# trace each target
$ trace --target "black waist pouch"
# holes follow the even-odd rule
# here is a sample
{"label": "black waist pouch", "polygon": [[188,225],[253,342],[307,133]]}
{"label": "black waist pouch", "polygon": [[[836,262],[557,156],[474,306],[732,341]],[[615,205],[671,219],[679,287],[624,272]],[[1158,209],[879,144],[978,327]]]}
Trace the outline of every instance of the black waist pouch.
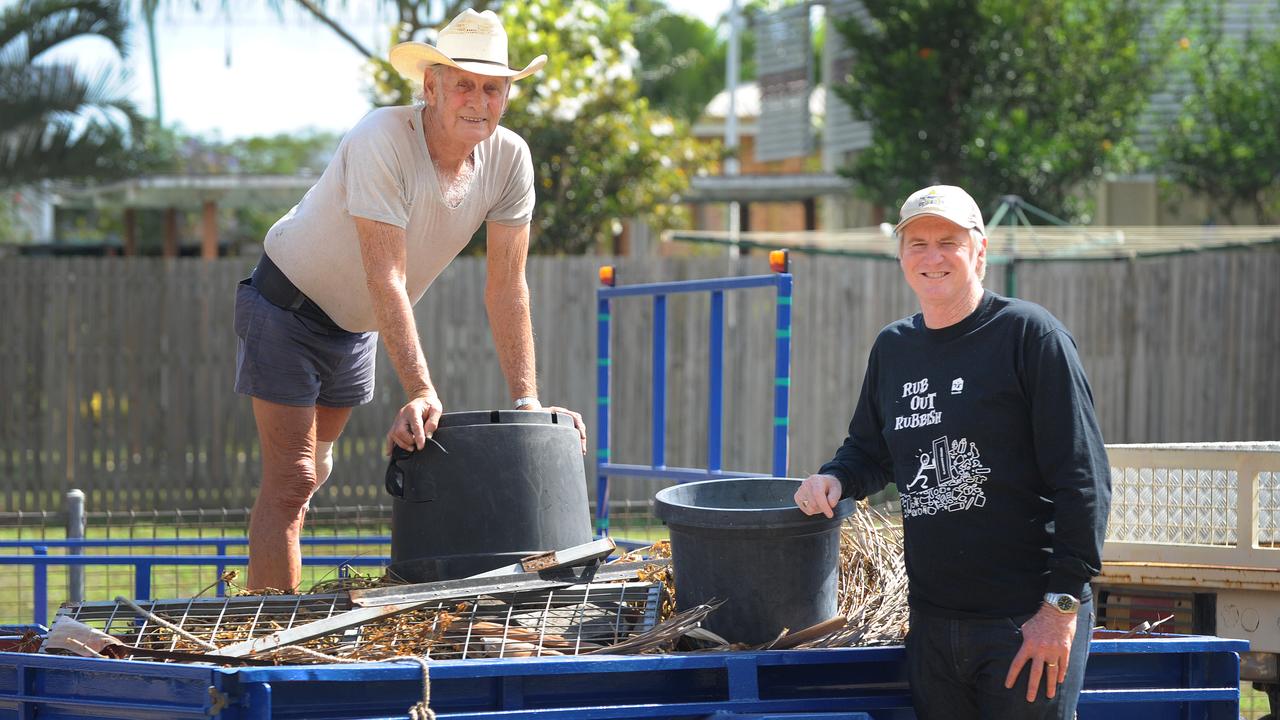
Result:
{"label": "black waist pouch", "polygon": [[348,332],[335,323],[318,305],[297,288],[269,257],[264,253],[249,279],[250,283],[263,297],[276,306],[293,312],[319,325],[324,329],[331,332]]}

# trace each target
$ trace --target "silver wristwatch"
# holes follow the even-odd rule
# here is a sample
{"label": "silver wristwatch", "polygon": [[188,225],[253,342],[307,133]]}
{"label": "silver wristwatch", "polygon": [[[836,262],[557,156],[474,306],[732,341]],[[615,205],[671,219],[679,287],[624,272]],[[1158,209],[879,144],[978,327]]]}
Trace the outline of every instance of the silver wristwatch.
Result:
{"label": "silver wristwatch", "polygon": [[1080,600],[1070,594],[1049,592],[1044,595],[1044,603],[1060,613],[1073,615],[1077,613],[1080,607]]}

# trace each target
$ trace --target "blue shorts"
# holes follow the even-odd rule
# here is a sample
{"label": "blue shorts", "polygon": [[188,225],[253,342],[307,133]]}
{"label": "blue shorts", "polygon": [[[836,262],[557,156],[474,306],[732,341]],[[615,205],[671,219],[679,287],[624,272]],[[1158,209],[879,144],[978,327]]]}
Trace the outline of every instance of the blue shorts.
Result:
{"label": "blue shorts", "polygon": [[239,393],[290,406],[354,407],[368,402],[373,398],[377,334],[372,332],[356,333],[331,328],[271,303],[246,280],[237,286],[234,326],[238,341],[235,390]]}

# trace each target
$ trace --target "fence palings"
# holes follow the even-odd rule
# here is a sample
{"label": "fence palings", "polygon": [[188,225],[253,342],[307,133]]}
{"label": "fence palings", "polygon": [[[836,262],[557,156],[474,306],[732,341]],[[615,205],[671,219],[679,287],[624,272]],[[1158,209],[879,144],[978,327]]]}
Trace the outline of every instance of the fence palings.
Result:
{"label": "fence palings", "polygon": [[[82,487],[89,511],[147,508],[249,507],[258,485],[259,459],[250,402],[232,391],[237,343],[232,321],[235,286],[257,258],[210,261],[136,258],[0,258],[0,390],[0,511],[57,509],[67,489]],[[1259,248],[1120,261],[1023,263],[1017,267],[1019,293],[1054,312],[1073,333],[1091,381],[1102,429],[1108,442],[1251,440],[1280,437],[1280,374],[1273,371],[1280,348],[1280,249]],[[872,341],[881,327],[918,309],[896,263],[864,259],[794,256],[794,328],[790,474],[804,476],[825,461],[844,436]],[[528,268],[542,398],[583,412],[589,428],[597,426],[594,380],[596,267],[615,261],[624,283],[761,273],[764,259],[750,256],[734,261],[717,258],[531,258]],[[483,304],[484,258],[455,259],[414,311],[446,410],[491,409],[508,403]],[[724,457],[728,468],[767,469],[771,395],[772,297],[763,291],[726,297]],[[668,414],[667,462],[675,466],[704,467],[707,298],[671,297],[668,306]],[[612,461],[644,462],[650,451],[651,302],[617,303],[613,320]],[[335,450],[335,470],[313,506],[381,503],[385,428],[403,399],[392,367],[381,355],[374,401],[356,411]],[[615,481],[610,500],[647,500],[658,487],[650,481]],[[1003,289],[1005,267],[992,267],[986,285]]]}

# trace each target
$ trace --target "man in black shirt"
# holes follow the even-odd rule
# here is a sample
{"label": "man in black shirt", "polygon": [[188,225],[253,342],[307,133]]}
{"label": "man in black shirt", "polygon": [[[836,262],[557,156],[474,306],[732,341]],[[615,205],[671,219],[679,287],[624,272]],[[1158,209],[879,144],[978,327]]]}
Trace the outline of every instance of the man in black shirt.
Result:
{"label": "man in black shirt", "polygon": [[987,241],[979,207],[965,191],[955,186],[932,186],[916,192],[904,203],[896,230],[904,276],[920,302],[922,312],[883,328],[873,346],[860,396],[846,438],[833,459],[803,483],[794,498],[803,512],[828,514],[843,495],[863,498],[895,481],[901,496],[911,624],[906,646],[913,702],[919,718],[1073,718],[1082,683],[1093,612],[1089,580],[1098,573],[1110,498],[1110,472],[1087,381],[1070,334],[1052,315],[1037,305],[983,291]]}

